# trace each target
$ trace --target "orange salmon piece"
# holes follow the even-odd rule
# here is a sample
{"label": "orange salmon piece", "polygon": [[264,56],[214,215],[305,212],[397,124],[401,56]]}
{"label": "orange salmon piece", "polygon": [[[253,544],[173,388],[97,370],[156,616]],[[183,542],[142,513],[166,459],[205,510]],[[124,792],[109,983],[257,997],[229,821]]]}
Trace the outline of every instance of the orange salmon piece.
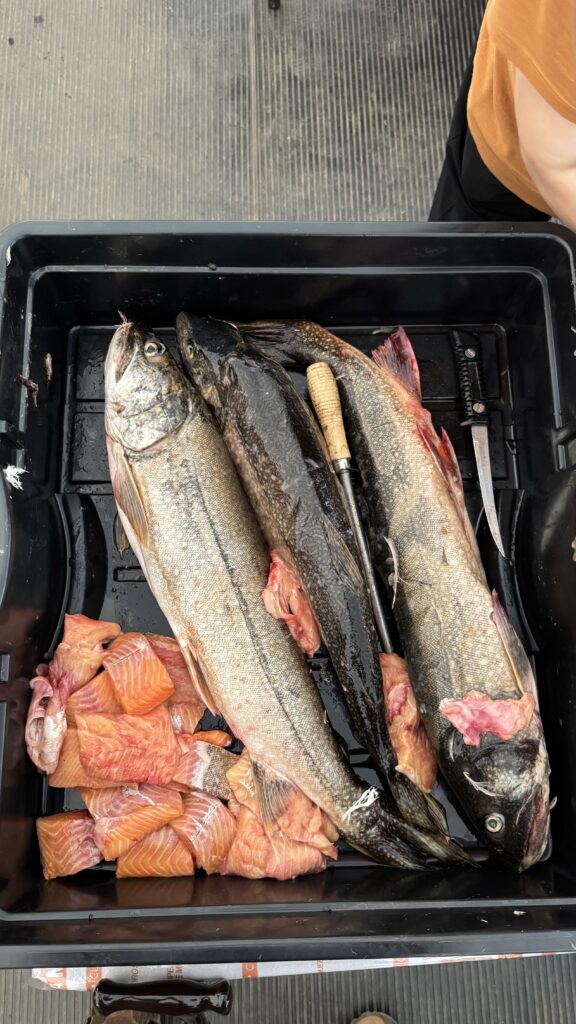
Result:
{"label": "orange salmon piece", "polygon": [[117,623],[92,619],[82,614],[65,614],[64,622],[63,642],[75,646],[96,649],[98,645],[109,643],[121,634],[121,628]]}
{"label": "orange salmon piece", "polygon": [[174,695],[173,700],[178,703],[197,703],[202,709],[201,717],[205,709],[204,703],[200,700],[195,680],[190,673],[179,645],[175,639],[154,634],[145,634],[156,654],[163,664],[171,678],[174,688]]}
{"label": "orange salmon piece", "polygon": [[78,736],[80,744],[80,761],[89,775],[123,783],[143,782],[161,785],[170,783],[181,754],[172,728],[169,712],[163,704],[146,715],[138,716],[126,715],[77,715]]}
{"label": "orange salmon piece", "polygon": [[94,840],[105,860],[113,860],[123,854],[142,838],[183,813],[182,799],[179,793],[160,786],[150,785],[144,785],[137,787],[123,787],[119,789],[81,789],[80,794],[95,823]]}
{"label": "orange salmon piece", "polygon": [[233,737],[230,734],[223,730],[213,730],[201,731],[201,730],[194,733],[195,739],[204,741],[210,744],[224,748],[230,746],[233,741]]}
{"label": "orange salmon piece", "polygon": [[36,825],[44,876],[47,879],[74,874],[80,871],[94,866],[100,862],[102,857],[94,838],[94,823],[87,811],[69,811],[38,819]]}
{"label": "orange salmon piece", "polygon": [[122,783],[99,778],[88,773],[81,763],[80,756],[80,745],[77,728],[69,728],[66,734],[55,771],[48,776],[49,785],[58,788],[79,788],[83,787],[102,788],[111,788],[120,787]]}
{"label": "orange salmon piece", "polygon": [[174,687],[166,669],[145,636],[140,634],[129,634],[118,639],[104,655],[103,662],[109,674],[117,697],[123,709],[127,714],[138,715],[151,711],[174,694]]}
{"label": "orange salmon piece", "polygon": [[290,879],[302,874],[319,872],[325,868],[326,860],[322,853],[316,848],[279,835],[270,836],[266,832],[262,823],[248,807],[240,805],[233,801],[232,806],[237,812],[237,829],[225,862],[219,869],[221,874],[257,879],[268,877],[283,880]]}
{"label": "orange salmon piece", "polygon": [[168,708],[171,718],[173,729],[176,734],[189,733],[193,733],[197,726],[205,710],[205,706],[197,702],[177,702],[169,701]]}
{"label": "orange salmon piece", "polygon": [[48,669],[49,678],[54,686],[63,687],[67,695],[74,692],[92,679],[101,666],[105,650],[103,644],[112,640],[120,634],[120,627],[115,623],[93,620],[83,615],[65,615],[63,640],[58,646]]}
{"label": "orange salmon piece", "polygon": [[97,675],[79,690],[70,696],[66,705],[66,718],[68,727],[74,726],[76,722],[76,714],[97,714],[101,713],[110,714],[121,714],[123,710],[116,696],[109,673],[105,671]]}
{"label": "orange salmon piece", "polygon": [[216,872],[228,854],[236,829],[235,818],[220,800],[203,793],[192,793],[183,797],[183,815],[171,822],[171,827],[192,852],[197,865],[203,868],[209,874]]}
{"label": "orange salmon piece", "polygon": [[194,860],[190,851],[170,826],[166,825],[142,839],[127,852],[119,857],[116,872],[117,878],[130,877],[167,877],[193,875],[195,870]]}

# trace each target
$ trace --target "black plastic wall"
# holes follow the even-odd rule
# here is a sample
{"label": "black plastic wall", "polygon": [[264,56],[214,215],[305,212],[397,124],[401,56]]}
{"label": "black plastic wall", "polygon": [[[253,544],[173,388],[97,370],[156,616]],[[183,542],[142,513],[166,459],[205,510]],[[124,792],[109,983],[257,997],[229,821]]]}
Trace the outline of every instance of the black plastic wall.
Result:
{"label": "black plastic wall", "polygon": [[[32,964],[171,962],[364,956],[569,949],[576,940],[576,768],[573,739],[576,734],[576,616],[573,599],[576,570],[569,541],[576,536],[571,467],[576,460],[576,325],[572,236],[556,227],[481,226],[98,224],[16,226],[0,237],[0,461],[26,468],[22,491],[9,490],[0,476],[0,717],[0,966]],[[167,629],[135,561],[121,560],[111,540],[114,509],[103,446],[103,358],[119,309],[170,336],[176,314],[183,308],[230,318],[306,317],[343,330],[357,345],[369,347],[371,329],[404,323],[412,332],[423,375],[425,399],[436,420],[450,430],[461,465],[471,512],[479,507],[469,440],[462,434],[446,344],[449,327],[475,330],[481,338],[492,411],[495,478],[504,529],[514,555],[512,568],[496,561],[481,525],[480,536],[489,572],[536,659],[540,697],[559,804],[553,815],[552,857],[519,878],[497,867],[414,875],[386,870],[351,857],[321,875],[285,883],[220,878],[116,880],[112,871],[99,869],[47,884],[40,875],[34,821],[42,811],[68,805],[69,797],[50,793],[26,756],[23,738],[32,669],[56,641],[65,610],[118,619],[124,628]],[[40,384],[37,408],[16,378],[20,373]],[[51,353],[53,380],[46,381],[44,358]]]}

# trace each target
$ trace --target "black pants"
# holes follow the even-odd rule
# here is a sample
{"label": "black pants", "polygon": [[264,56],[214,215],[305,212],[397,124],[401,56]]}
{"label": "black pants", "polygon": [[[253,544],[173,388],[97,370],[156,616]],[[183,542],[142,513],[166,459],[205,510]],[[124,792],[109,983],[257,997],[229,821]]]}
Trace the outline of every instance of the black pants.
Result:
{"label": "black pants", "polygon": [[456,104],[446,148],[446,154],[429,216],[429,221],[512,221],[549,220],[548,215],[531,206],[505,187],[488,169],[481,158],[468,127],[467,118],[467,100],[472,74],[472,63],[469,64]]}

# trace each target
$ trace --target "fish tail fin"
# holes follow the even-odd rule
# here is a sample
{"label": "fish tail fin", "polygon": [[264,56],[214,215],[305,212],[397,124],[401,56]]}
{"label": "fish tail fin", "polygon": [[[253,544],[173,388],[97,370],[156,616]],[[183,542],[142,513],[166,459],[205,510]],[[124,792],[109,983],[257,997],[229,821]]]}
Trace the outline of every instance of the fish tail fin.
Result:
{"label": "fish tail fin", "polygon": [[347,820],[339,825],[344,837],[351,845],[380,863],[392,867],[419,870],[429,869],[435,862],[460,864],[471,863],[469,855],[446,834],[417,828],[399,816],[383,802],[381,796],[370,803],[364,798],[376,790],[364,792],[361,799],[346,813]]}
{"label": "fish tail fin", "polygon": [[414,843],[421,850],[442,863],[460,865],[473,865],[475,862],[468,852],[447,834],[439,831],[430,831],[407,825]]}
{"label": "fish tail fin", "polygon": [[450,837],[444,808],[433,796],[422,791],[406,777],[400,775],[394,780],[393,793],[398,810],[406,823],[412,842],[421,850],[441,861],[448,863],[472,863],[471,857]]}
{"label": "fish tail fin", "polygon": [[420,827],[402,818],[397,812],[384,802],[381,796],[368,806],[360,801],[348,813],[348,822],[341,826],[342,834],[351,845],[378,861],[393,867],[420,869],[429,868],[432,861],[448,864],[469,864],[474,863],[468,853],[445,832],[438,829]]}
{"label": "fish tail fin", "polygon": [[242,339],[240,346],[246,350],[263,353],[283,366],[306,366],[318,360],[330,361],[346,344],[315,323],[302,320],[292,321],[259,321],[236,325]]}
{"label": "fish tail fin", "polygon": [[356,812],[348,823],[340,826],[340,830],[348,843],[356,849],[378,862],[387,866],[400,869],[425,870],[430,866],[428,858],[414,846],[406,836],[406,830],[402,821],[396,818],[378,802],[370,808]]}
{"label": "fish tail fin", "polygon": [[400,772],[395,772],[387,777],[396,806],[403,817],[416,827],[427,829],[440,830],[444,835],[448,833],[447,821],[444,809],[435,797],[419,788],[408,776]]}

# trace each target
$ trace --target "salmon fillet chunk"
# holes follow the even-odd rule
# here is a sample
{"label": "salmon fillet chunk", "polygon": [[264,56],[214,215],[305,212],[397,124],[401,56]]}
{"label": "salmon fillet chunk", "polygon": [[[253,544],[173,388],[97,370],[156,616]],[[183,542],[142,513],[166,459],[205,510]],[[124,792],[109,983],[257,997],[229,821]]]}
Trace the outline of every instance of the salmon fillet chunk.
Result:
{"label": "salmon fillet chunk", "polygon": [[234,817],[220,800],[199,792],[195,792],[183,797],[183,815],[171,822],[171,826],[184,843],[190,848],[198,866],[203,868],[208,874],[216,872],[226,857],[234,836],[236,825]]}
{"label": "salmon fillet chunk", "polygon": [[178,737],[182,755],[176,770],[173,781],[185,784],[189,789],[200,790],[210,795],[226,800],[233,794],[225,773],[233,768],[238,757],[217,745],[197,738],[199,734],[195,735],[183,735]]}
{"label": "salmon fillet chunk", "polygon": [[49,785],[56,788],[72,788],[89,787],[98,789],[119,787],[123,783],[99,777],[90,773],[84,768],[80,759],[80,745],[77,728],[69,728],[65,736],[56,769],[48,777]]}
{"label": "salmon fillet chunk", "polygon": [[105,671],[99,673],[89,682],[69,697],[66,707],[66,718],[68,727],[75,726],[77,714],[121,714],[123,709],[116,696],[109,673]]}
{"label": "salmon fillet chunk", "polygon": [[144,714],[151,711],[174,694],[174,687],[169,674],[146,637],[141,634],[127,634],[114,642],[104,656],[103,662],[109,674],[118,700],[127,714]]}
{"label": "salmon fillet chunk", "polygon": [[142,716],[122,715],[77,715],[77,723],[81,762],[88,774],[118,782],[143,782],[161,785],[170,783],[181,754],[173,731],[169,712],[164,705]]}
{"label": "salmon fillet chunk", "polygon": [[182,799],[179,793],[160,786],[144,785],[133,787],[123,787],[119,789],[81,789],[81,795],[95,823],[94,839],[105,860],[114,860],[128,850],[142,838],[182,814]]}
{"label": "salmon fillet chunk", "polygon": [[94,837],[95,825],[88,811],[69,811],[38,819],[36,825],[44,876],[47,879],[70,875],[94,866],[99,863],[102,857]]}
{"label": "salmon fillet chunk", "polygon": [[118,859],[116,874],[118,878],[133,877],[168,877],[193,875],[195,867],[192,853],[170,826],[167,825],[141,839]]}
{"label": "salmon fillet chunk", "polygon": [[290,879],[302,874],[320,872],[326,867],[326,860],[321,851],[309,845],[284,837],[279,833],[268,835],[260,819],[246,806],[242,806],[231,800],[231,805],[237,815],[237,828],[225,861],[219,868],[220,874],[233,875],[255,879],[267,877],[283,880]]}

